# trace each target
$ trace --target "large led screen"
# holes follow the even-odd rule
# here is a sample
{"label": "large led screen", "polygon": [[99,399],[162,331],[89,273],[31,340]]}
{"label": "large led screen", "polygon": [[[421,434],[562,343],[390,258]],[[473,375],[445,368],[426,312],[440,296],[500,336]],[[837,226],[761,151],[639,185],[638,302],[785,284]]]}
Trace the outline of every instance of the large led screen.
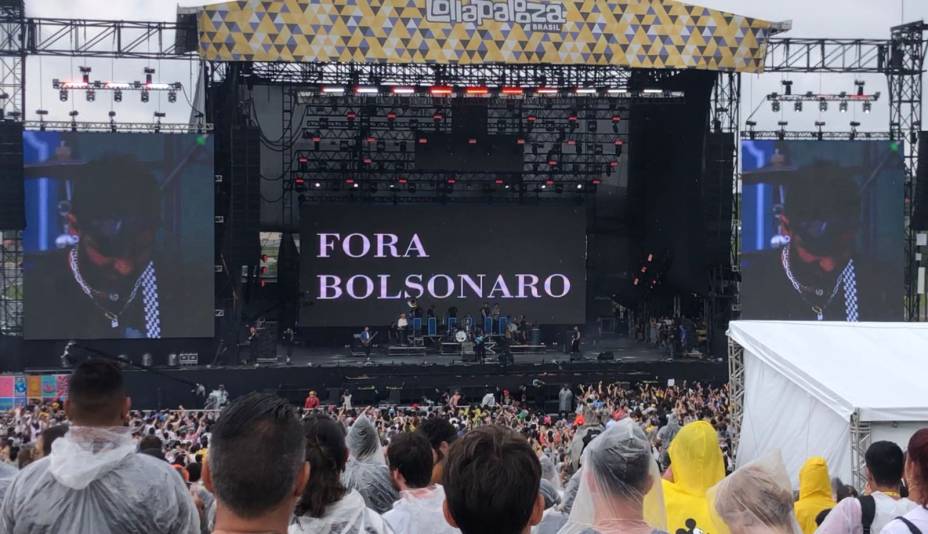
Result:
{"label": "large led screen", "polygon": [[741,285],[742,319],[858,321],[894,321],[903,319],[903,255],[904,251],[903,200],[904,169],[900,143],[887,141],[799,141],[745,140],[742,144],[742,202]]}
{"label": "large led screen", "polygon": [[23,236],[24,254],[24,337],[31,339],[83,339],[211,337],[214,329],[214,291],[213,142],[209,135],[191,134],[68,133],[31,131],[23,133],[27,226]]}
{"label": "large led screen", "polygon": [[528,321],[543,324],[581,323],[585,320],[586,224],[584,208],[572,206],[479,206],[458,204],[421,206],[375,206],[360,204],[304,206],[302,213],[301,286],[304,293],[301,309],[301,323],[306,326],[379,326],[394,323],[401,313],[408,312],[411,301],[423,312],[430,310],[438,319],[450,315],[479,317],[484,306],[510,318],[525,316]]}

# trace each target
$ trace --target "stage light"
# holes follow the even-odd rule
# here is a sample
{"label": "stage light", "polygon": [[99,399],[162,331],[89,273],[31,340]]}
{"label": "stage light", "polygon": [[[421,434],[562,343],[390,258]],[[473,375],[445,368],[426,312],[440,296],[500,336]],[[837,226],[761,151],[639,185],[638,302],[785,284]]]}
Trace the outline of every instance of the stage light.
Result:
{"label": "stage light", "polygon": [[308,157],[304,156],[300,155],[302,156],[298,156],[298,162],[299,170],[304,172],[308,171],[308,167],[309,161]]}
{"label": "stage light", "polygon": [[627,90],[618,88],[610,88],[606,91],[608,95],[615,97],[626,97],[631,96]]}
{"label": "stage light", "polygon": [[863,112],[868,114],[870,113],[872,108],[872,104],[868,101],[863,103]]}
{"label": "stage light", "polygon": [[63,89],[62,88],[59,92],[59,97],[60,101],[65,102],[68,100],[68,91]]}
{"label": "stage light", "polygon": [[794,102],[794,111],[798,112],[802,112],[803,110],[803,102],[798,100]]}
{"label": "stage light", "polygon": [[553,96],[558,94],[558,89],[549,87],[540,87],[535,90],[537,95],[546,96]]}
{"label": "stage light", "polygon": [[140,94],[141,102],[144,103],[148,103],[150,98],[149,93],[150,92],[146,90],[142,90]]}
{"label": "stage light", "polygon": [[647,88],[642,91],[643,94],[648,95],[662,95],[664,91],[662,89],[654,88]]}
{"label": "stage light", "polygon": [[781,108],[780,102],[777,100],[773,100],[771,103],[771,110],[774,112],[780,112]]}
{"label": "stage light", "polygon": [[816,136],[817,140],[821,141],[823,138],[823,133],[822,128],[827,124],[823,121],[816,121],[815,124],[817,131]]}
{"label": "stage light", "polygon": [[294,189],[299,192],[305,191],[305,183],[306,185],[305,179],[301,176],[296,176],[294,179]]}
{"label": "stage light", "polygon": [[432,117],[434,122],[437,124],[444,120],[444,116],[441,111],[438,111],[434,112]]}
{"label": "stage light", "polygon": [[357,95],[358,94],[367,95],[376,95],[380,93],[377,87],[356,87],[355,91]]}
{"label": "stage light", "polygon": [[788,122],[786,121],[778,121],[778,125],[781,129],[777,131],[777,136],[778,140],[784,140],[785,138],[785,128],[788,124]]}
{"label": "stage light", "polygon": [[110,119],[110,131],[115,134],[117,130],[115,120],[116,112],[112,110],[108,112],[108,115]]}
{"label": "stage light", "polygon": [[89,84],[90,80],[89,79],[89,75],[91,71],[91,67],[85,66],[79,66],[79,70],[82,74],[82,79],[84,84]]}
{"label": "stage light", "polygon": [[756,133],[754,129],[757,123],[754,121],[749,121],[751,120],[747,121],[746,120],[746,125],[749,129],[749,137],[752,141],[756,139]]}
{"label": "stage light", "polygon": [[865,81],[861,80],[855,80],[854,83],[856,87],[856,93],[858,97],[864,96],[864,91]]}
{"label": "stage light", "polygon": [[313,187],[317,189],[320,189],[322,186],[321,182],[317,181],[315,183],[314,181]]}
{"label": "stage light", "polygon": [[116,89],[115,91],[114,89],[113,97],[115,102],[121,102],[122,100],[122,90],[120,89]]}
{"label": "stage light", "polygon": [[465,90],[465,95],[470,96],[485,96],[489,94],[489,89],[486,87],[467,87]]}
{"label": "stage light", "polygon": [[848,110],[848,102],[843,100],[839,103],[839,111],[842,112],[847,112]]}
{"label": "stage light", "polygon": [[575,88],[574,93],[578,95],[596,95],[597,93],[597,89],[593,88]]}
{"label": "stage light", "polygon": [[790,96],[788,95],[792,95],[792,88],[793,82],[790,80],[782,80],[781,83],[784,87],[785,95]]}
{"label": "stage light", "polygon": [[78,110],[73,110],[69,112],[69,116],[71,117],[71,131],[76,133],[77,129],[76,119],[79,114]]}
{"label": "stage light", "polygon": [[446,86],[434,86],[429,89],[430,94],[434,97],[438,97],[453,96],[453,88]]}
{"label": "stage light", "polygon": [[828,103],[825,99],[820,99],[819,102],[819,111],[822,112],[827,112],[828,108]]}
{"label": "stage light", "polygon": [[85,94],[86,100],[88,102],[94,102],[95,100],[95,91],[92,89],[88,89]]}
{"label": "stage light", "polygon": [[415,89],[411,87],[393,87],[391,92],[395,95],[410,95],[415,93]]}
{"label": "stage light", "polygon": [[346,88],[342,87],[338,87],[328,86],[321,89],[321,94],[334,95],[339,95],[344,94]]}
{"label": "stage light", "polygon": [[167,99],[169,103],[176,103],[177,99],[177,95],[176,91],[172,90],[169,90],[167,94]]}
{"label": "stage light", "polygon": [[596,186],[600,185],[602,182],[602,180],[598,178],[595,178],[591,180],[591,185],[595,187]]}
{"label": "stage light", "polygon": [[583,184],[581,183],[577,183],[576,185],[576,189],[581,190],[583,189]]}
{"label": "stage light", "polygon": [[505,96],[519,96],[523,95],[523,89],[518,87],[503,87],[501,90],[501,94]]}

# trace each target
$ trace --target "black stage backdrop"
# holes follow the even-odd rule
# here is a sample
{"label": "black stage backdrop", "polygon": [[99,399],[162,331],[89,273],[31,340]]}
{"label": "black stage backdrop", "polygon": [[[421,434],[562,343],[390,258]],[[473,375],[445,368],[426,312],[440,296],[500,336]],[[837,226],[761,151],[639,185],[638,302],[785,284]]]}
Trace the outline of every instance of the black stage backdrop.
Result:
{"label": "black stage backdrop", "polygon": [[586,281],[586,219],[583,207],[553,206],[379,206],[344,204],[303,207],[302,215],[301,258],[301,289],[303,293],[300,322],[303,326],[350,326],[391,324],[408,308],[407,299],[416,296],[423,311],[434,305],[436,317],[444,317],[453,306],[459,317],[478,316],[482,304],[499,304],[501,315],[515,318],[524,314],[530,322],[546,324],[584,323],[585,319]]}

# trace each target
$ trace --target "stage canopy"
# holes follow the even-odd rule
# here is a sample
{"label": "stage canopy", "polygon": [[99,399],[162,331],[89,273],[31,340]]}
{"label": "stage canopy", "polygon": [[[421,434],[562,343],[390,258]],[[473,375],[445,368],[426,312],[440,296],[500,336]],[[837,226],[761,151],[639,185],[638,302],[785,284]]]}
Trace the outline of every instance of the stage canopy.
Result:
{"label": "stage canopy", "polygon": [[667,0],[241,0],[204,6],[197,11],[200,57],[217,61],[476,64],[493,63],[520,64],[592,65],[655,69],[693,69],[756,72],[762,71],[769,35],[789,26]]}
{"label": "stage canopy", "polygon": [[[846,482],[860,482],[862,453],[871,442],[885,439],[897,442],[904,450],[911,433],[928,425],[928,399],[925,395],[924,377],[928,374],[928,324],[755,321],[735,321],[730,324],[729,337],[732,344],[732,385],[735,395],[743,388],[743,414],[737,461],[740,466],[773,449],[781,450],[794,484],[800,467],[808,456],[819,455],[826,457],[833,477],[838,475]],[[743,363],[743,375],[738,371],[739,357]]]}

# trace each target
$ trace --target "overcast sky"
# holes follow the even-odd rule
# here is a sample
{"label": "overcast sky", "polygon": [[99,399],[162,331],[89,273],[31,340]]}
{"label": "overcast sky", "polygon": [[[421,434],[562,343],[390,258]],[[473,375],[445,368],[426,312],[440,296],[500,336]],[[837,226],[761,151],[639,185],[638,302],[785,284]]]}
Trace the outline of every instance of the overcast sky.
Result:
{"label": "overcast sky", "polygon": [[[107,120],[107,112],[114,108],[120,121],[149,121],[157,110],[167,113],[166,121],[185,122],[189,116],[189,106],[183,94],[176,104],[169,104],[164,94],[153,94],[149,104],[141,104],[137,94],[127,94],[121,104],[114,104],[110,95],[99,94],[95,103],[87,103],[79,92],[65,104],[59,101],[57,92],[51,88],[51,79],[79,79],[78,66],[85,63],[93,69],[92,79],[130,81],[143,79],[142,69],[148,65],[156,68],[155,80],[167,83],[179,81],[190,91],[196,80],[197,64],[186,61],[151,62],[132,60],[45,58],[31,57],[27,65],[27,119],[36,119],[35,110],[41,108],[50,110],[49,120],[69,120],[68,112],[74,109],[80,111],[79,120]],[[700,0],[692,3],[774,21],[792,20],[793,28],[787,35],[798,37],[872,38],[889,38],[890,27],[901,22],[928,18],[928,0]],[[120,19],[127,20],[175,20],[176,3],[160,0],[26,0],[27,15],[37,17]],[[778,120],[788,120],[790,129],[814,129],[814,121],[825,120],[828,130],[848,130],[851,119],[861,121],[863,130],[888,130],[888,105],[885,76],[866,76],[867,92],[881,91],[882,97],[870,115],[864,115],[858,106],[852,106],[847,114],[840,113],[834,105],[825,113],[819,113],[816,106],[805,106],[805,111],[798,113],[784,105],[782,113],[774,114],[767,103],[761,104],[754,117],[760,129],[775,129]],[[768,93],[780,90],[781,74],[742,76],[742,124]],[[791,76],[794,92],[814,91],[834,93],[854,90],[854,76],[834,75]],[[212,1],[183,0],[178,3],[183,6],[201,5]]]}

